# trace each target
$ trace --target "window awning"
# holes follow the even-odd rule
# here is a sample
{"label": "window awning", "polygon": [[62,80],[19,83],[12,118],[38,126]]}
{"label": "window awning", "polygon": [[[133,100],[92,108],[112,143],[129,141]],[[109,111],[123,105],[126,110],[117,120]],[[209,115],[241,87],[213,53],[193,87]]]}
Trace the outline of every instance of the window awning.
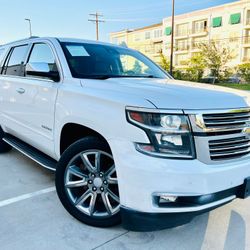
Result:
{"label": "window awning", "polygon": [[168,36],[172,34],[172,27],[166,27],[165,31],[165,35]]}
{"label": "window awning", "polygon": [[239,24],[241,21],[241,13],[237,13],[235,14],[231,14],[230,19],[230,24]]}
{"label": "window awning", "polygon": [[212,24],[214,28],[219,27],[223,26],[222,25],[222,17],[216,17],[214,18],[213,19],[213,24]]}

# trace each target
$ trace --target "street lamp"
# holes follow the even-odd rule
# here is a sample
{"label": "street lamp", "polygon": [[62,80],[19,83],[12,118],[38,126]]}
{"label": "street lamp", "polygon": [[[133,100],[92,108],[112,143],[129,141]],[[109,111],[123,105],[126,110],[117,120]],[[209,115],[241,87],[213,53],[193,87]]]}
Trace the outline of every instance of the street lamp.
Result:
{"label": "street lamp", "polygon": [[173,74],[173,61],[174,45],[174,34],[175,28],[174,30],[175,16],[175,0],[172,0],[172,26],[171,41],[171,46],[170,61],[170,73],[172,77]]}
{"label": "street lamp", "polygon": [[26,18],[25,21],[29,22],[29,27],[30,37],[32,37],[32,32],[31,19]]}

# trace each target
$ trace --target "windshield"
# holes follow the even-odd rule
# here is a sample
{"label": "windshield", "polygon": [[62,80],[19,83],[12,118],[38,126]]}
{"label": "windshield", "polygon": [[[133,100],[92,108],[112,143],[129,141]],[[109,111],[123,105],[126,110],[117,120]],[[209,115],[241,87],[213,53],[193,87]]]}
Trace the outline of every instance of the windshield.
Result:
{"label": "windshield", "polygon": [[63,42],[61,44],[64,52],[71,71],[73,77],[78,78],[105,79],[115,77],[128,77],[163,78],[171,78],[164,71],[149,59],[141,54],[141,53],[130,49],[106,45],[96,44],[81,43]]}

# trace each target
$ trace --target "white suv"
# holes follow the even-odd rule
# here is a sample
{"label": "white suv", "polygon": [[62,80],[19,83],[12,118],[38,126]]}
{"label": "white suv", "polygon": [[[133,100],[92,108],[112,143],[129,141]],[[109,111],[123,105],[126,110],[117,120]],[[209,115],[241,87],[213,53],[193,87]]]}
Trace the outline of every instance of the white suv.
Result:
{"label": "white suv", "polygon": [[59,198],[69,213],[79,220],[90,225],[104,227],[112,226],[121,222],[124,227],[131,230],[147,231],[176,226],[189,222],[195,215],[212,210],[237,198],[247,198],[250,192],[250,93],[196,83],[176,81],[154,63],[139,52],[126,48],[108,44],[72,39],[42,38],[32,38],[5,45],[0,48],[0,151],[5,152],[14,147],[43,166],[56,171],[56,186]]}

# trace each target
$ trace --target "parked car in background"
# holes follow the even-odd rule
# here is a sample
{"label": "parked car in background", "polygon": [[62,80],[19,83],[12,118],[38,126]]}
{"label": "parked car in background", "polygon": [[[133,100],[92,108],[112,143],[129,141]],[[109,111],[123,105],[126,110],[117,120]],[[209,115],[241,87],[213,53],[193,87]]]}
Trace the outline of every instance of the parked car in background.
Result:
{"label": "parked car in background", "polygon": [[239,84],[243,81],[242,80],[241,77],[237,75],[232,75],[234,76],[229,77],[226,82],[226,83]]}
{"label": "parked car in background", "polygon": [[140,231],[149,231],[178,226],[189,222],[197,215],[207,212],[232,201],[237,198],[246,199],[250,194],[250,93],[216,86],[185,82],[175,80],[149,59],[137,51],[114,45],[77,39],[55,38],[32,38],[1,46],[0,65],[0,153],[7,152],[13,147],[43,166],[56,172],[56,187],[58,195],[65,209],[78,220],[92,226],[105,227],[113,226],[121,222],[126,229]]}

